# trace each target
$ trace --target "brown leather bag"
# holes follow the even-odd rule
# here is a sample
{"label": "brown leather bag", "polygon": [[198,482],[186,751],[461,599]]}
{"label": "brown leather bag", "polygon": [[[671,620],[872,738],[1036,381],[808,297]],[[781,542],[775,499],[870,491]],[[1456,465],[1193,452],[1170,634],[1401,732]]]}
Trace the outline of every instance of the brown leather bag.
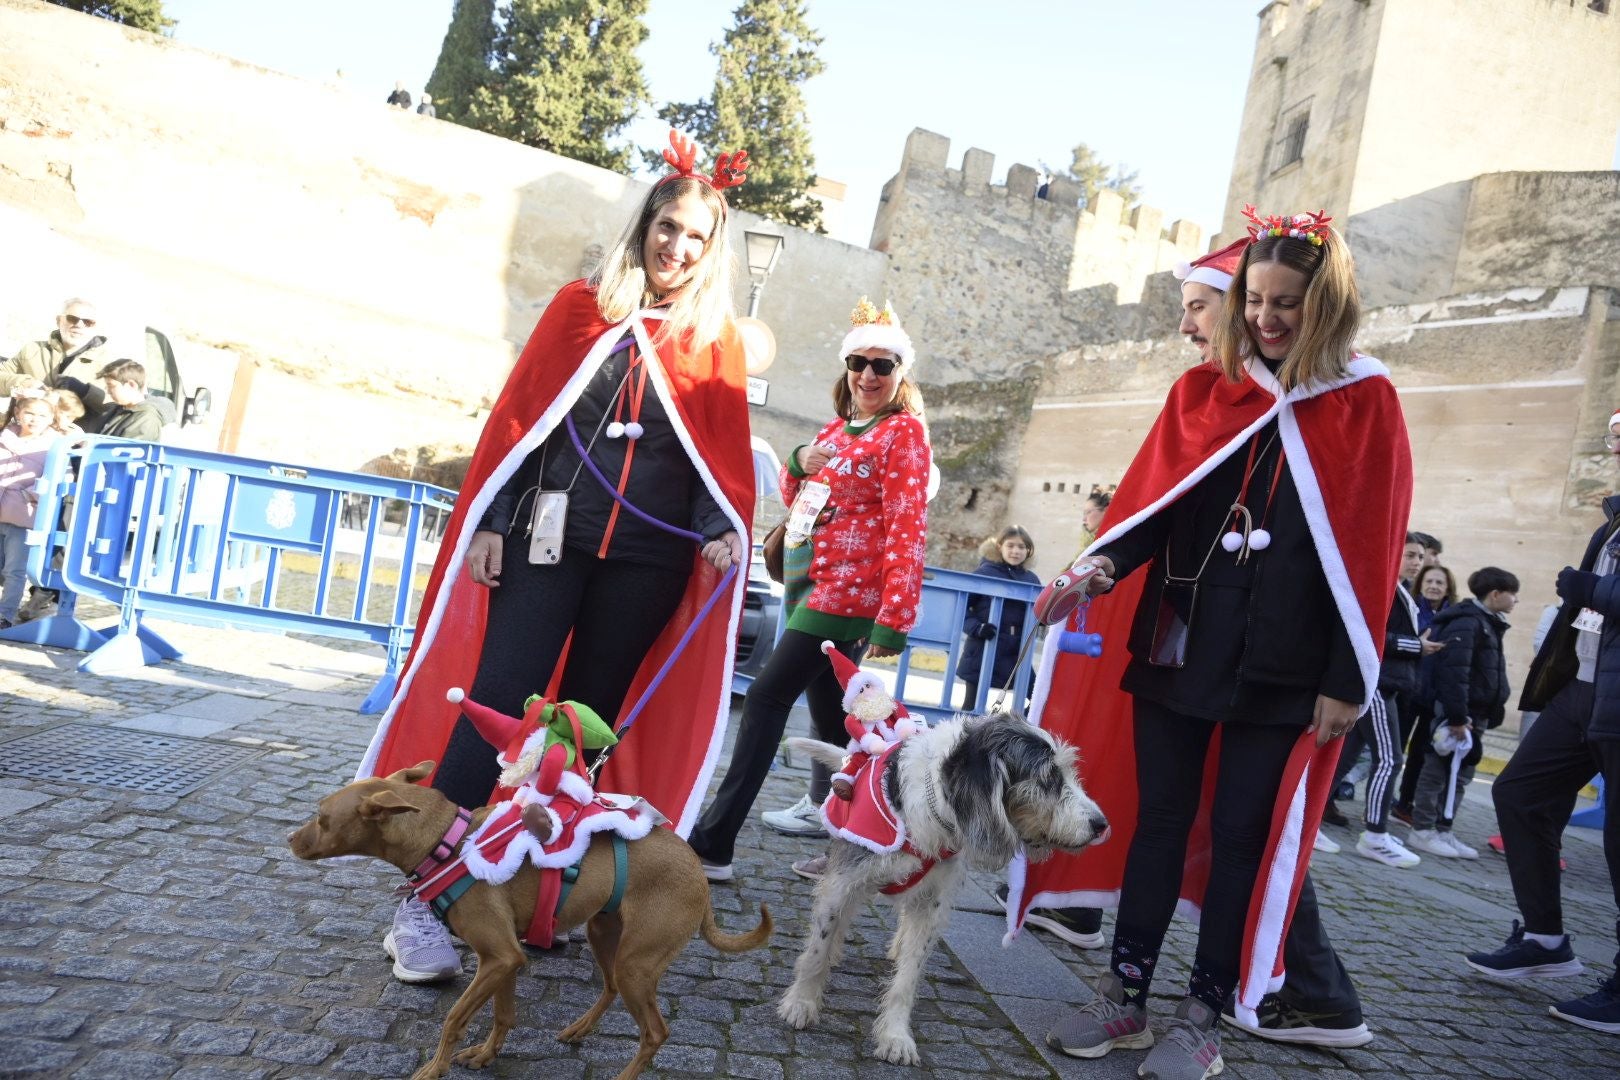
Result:
{"label": "brown leather bag", "polygon": [[771,580],[779,584],[784,584],[784,550],[786,523],[785,519],[772,528],[762,540],[762,555],[767,574]]}

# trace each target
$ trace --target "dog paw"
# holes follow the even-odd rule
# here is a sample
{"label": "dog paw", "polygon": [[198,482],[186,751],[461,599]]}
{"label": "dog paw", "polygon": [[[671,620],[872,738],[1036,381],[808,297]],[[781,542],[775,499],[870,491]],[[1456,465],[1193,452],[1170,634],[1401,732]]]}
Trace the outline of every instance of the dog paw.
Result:
{"label": "dog paw", "polygon": [[895,1035],[874,1035],[875,1043],[875,1056],[896,1065],[913,1066],[921,1064],[921,1058],[914,1040],[910,1035],[904,1033]]}
{"label": "dog paw", "polygon": [[487,1050],[484,1046],[480,1045],[466,1048],[454,1055],[453,1062],[471,1069],[481,1069],[487,1066],[497,1056],[496,1052]]}
{"label": "dog paw", "polygon": [[790,993],[779,1004],[777,1010],[779,1017],[795,1029],[803,1030],[815,1024],[818,1018],[819,1009],[815,1003],[798,998]]}
{"label": "dog paw", "polygon": [[438,1080],[448,1074],[449,1070],[448,1062],[440,1066],[436,1058],[413,1074],[411,1080]]}
{"label": "dog paw", "polygon": [[588,1023],[582,1019],[570,1025],[557,1034],[557,1039],[561,1042],[571,1044],[581,1043],[595,1027],[594,1023]]}

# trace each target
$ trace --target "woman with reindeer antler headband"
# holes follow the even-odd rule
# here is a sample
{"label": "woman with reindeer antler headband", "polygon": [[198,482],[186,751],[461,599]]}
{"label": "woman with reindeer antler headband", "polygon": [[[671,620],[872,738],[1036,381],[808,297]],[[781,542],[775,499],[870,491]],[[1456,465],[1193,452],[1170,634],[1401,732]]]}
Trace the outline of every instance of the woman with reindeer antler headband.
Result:
{"label": "woman with reindeer antler headband", "polygon": [[[1376,693],[1387,618],[1407,525],[1412,483],[1410,452],[1399,402],[1384,365],[1351,349],[1361,310],[1349,250],[1323,213],[1261,219],[1250,206],[1251,240],[1218,284],[1226,293],[1208,360],[1182,375],[1111,501],[1098,537],[1064,578],[1095,597],[1087,624],[1110,642],[1100,659],[1066,655],[1049,646],[1036,683],[1035,713],[1041,725],[1085,749],[1084,784],[1114,824],[1114,842],[1012,871],[1009,910],[1014,927],[1031,906],[1118,906],[1110,964],[1093,1001],[1052,1028],[1048,1042],[1074,1057],[1100,1057],[1113,1049],[1154,1046],[1140,1070],[1144,1076],[1206,1077],[1220,1070],[1218,1015],[1233,997],[1236,1021],[1254,1030],[1263,997],[1283,984],[1283,940],[1301,890],[1342,738]],[[1198,943],[1186,994],[1156,1044],[1147,1024],[1148,990],[1168,925],[1179,905],[1200,912]]]}
{"label": "woman with reindeer antler headband", "polygon": [[[439,763],[432,784],[464,808],[484,806],[500,774],[495,752],[445,691],[472,678],[469,697],[506,715],[521,715],[530,694],[583,702],[613,723],[630,694],[657,685],[645,704],[647,717],[611,756],[600,779],[604,789],[639,794],[665,815],[683,837],[690,828],[722,744],[729,707],[729,681],[747,574],[737,574],[710,618],[697,615],[729,567],[746,565],[755,490],[746,398],[744,350],[733,320],[733,257],[724,191],[745,180],[747,152],[721,155],[711,176],[697,170],[693,143],[672,131],[668,174],[650,188],[619,240],[590,278],[563,285],[543,313],[484,427],[428,585],[410,657],[358,773],[380,777],[430,758]],[[406,901],[386,942],[400,979],[420,982],[452,977],[461,969],[447,935],[424,904]]]}

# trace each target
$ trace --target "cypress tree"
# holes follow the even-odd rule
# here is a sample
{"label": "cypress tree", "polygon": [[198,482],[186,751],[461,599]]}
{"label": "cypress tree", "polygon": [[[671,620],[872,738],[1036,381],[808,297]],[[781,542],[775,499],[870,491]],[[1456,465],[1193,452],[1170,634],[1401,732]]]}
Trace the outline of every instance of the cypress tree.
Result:
{"label": "cypress tree", "polygon": [[163,10],[162,0],[48,0],[53,4],[99,17],[137,29],[160,34],[168,34],[176,21],[167,17]]}
{"label": "cypress tree", "polygon": [[[485,77],[455,108],[453,119],[484,131],[606,168],[627,172],[632,162],[629,150],[611,142],[649,99],[636,50],[648,34],[643,19],[649,0],[509,0],[499,8]],[[452,65],[442,52],[436,73],[453,69],[475,76],[480,47],[473,14],[466,15],[467,56]],[[453,20],[445,45],[457,30]]]}
{"label": "cypress tree", "polygon": [[438,119],[464,123],[476,89],[487,84],[491,77],[491,58],[496,34],[495,17],[495,0],[455,0],[454,10],[434,70],[424,89],[431,95]]}
{"label": "cypress tree", "polygon": [[[816,179],[801,85],[826,67],[815,51],[822,40],[809,25],[802,0],[745,0],[734,12],[734,24],[710,50],[719,60],[712,96],[699,102],[666,104],[657,114],[674,127],[691,135],[709,155],[745,148],[749,151],[748,181],[727,193],[732,205],[790,225],[821,230],[820,205],[808,194]],[[656,169],[662,167],[657,154],[648,152],[645,160]]]}

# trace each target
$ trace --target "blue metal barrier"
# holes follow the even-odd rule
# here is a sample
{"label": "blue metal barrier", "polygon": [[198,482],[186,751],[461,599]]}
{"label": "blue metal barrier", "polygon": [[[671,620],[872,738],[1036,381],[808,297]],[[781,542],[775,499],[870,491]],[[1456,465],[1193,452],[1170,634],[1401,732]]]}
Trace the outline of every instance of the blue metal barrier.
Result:
{"label": "blue metal barrier", "polygon": [[[62,439],[47,456],[34,528],[28,534],[30,576],[39,586],[63,590],[57,615],[1,631],[0,638],[89,651],[79,668],[101,674],[179,657],[181,653],[143,623],[145,616],[274,632],[298,632],[380,644],[386,651],[385,675],[361,707],[364,712],[379,712],[388,702],[413,635],[414,573],[433,553],[423,534],[436,536],[455,494],[433,485],[361,474],[293,467],[227,455],[124,440],[90,440],[75,449]],[[118,626],[100,632],[75,617],[74,594],[96,597],[119,607]],[[281,591],[289,555],[310,560],[311,595],[285,598]],[[382,535],[388,502],[404,505],[402,536]],[[353,599],[341,596],[345,568],[354,573]],[[344,516],[364,518],[362,529],[342,529]],[[396,566],[392,598],[381,579]],[[53,549],[61,551],[61,568],[54,567]]]}
{"label": "blue metal barrier", "polygon": [[[908,645],[898,658],[894,694],[911,711],[935,721],[953,716],[959,711],[984,712],[992,697],[1000,695],[1001,687],[992,684],[995,642],[986,642],[981,661],[976,699],[958,706],[951,704],[957,681],[956,669],[964,641],[963,625],[969,604],[978,596],[990,599],[989,621],[999,626],[1005,601],[1014,600],[1031,604],[1040,591],[1040,585],[930,567],[925,568],[918,622],[908,635]],[[945,653],[945,670],[937,675],[928,671],[923,678],[940,678],[939,692],[919,699],[907,695],[913,651],[919,649]],[[1009,699],[1020,713],[1031,686],[1033,663],[1039,652],[1039,645],[1030,648],[1016,672]],[[1037,628],[1031,606],[1026,611],[1020,638],[1021,646]],[[733,675],[733,692],[744,693],[753,680],[747,675]],[[878,672],[888,670],[883,666],[874,666]],[[784,627],[777,626],[777,637]]]}
{"label": "blue metal barrier", "polygon": [[1572,815],[1569,823],[1574,826],[1597,829],[1603,829],[1605,821],[1607,794],[1602,775],[1598,774],[1592,781],[1597,790],[1597,801],[1595,805]]}

